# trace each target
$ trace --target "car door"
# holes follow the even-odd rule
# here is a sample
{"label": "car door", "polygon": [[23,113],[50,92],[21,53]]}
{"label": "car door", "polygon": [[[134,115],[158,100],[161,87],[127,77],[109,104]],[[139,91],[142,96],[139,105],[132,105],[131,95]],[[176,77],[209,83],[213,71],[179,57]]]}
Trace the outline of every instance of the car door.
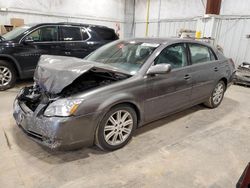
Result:
{"label": "car door", "polygon": [[58,32],[58,27],[56,26],[42,26],[32,31],[28,34],[20,41],[20,45],[17,47],[19,48],[14,55],[17,60],[23,65],[21,66],[25,72],[29,72],[33,73],[34,70],[36,66],[41,55],[47,54],[52,55],[59,55],[60,47],[59,49]]}
{"label": "car door", "polygon": [[193,80],[193,87],[192,91],[191,100],[193,103],[202,102],[210,96],[213,89],[215,85],[216,80],[218,80],[219,61],[217,59],[211,48],[207,46],[195,43],[190,43],[188,44],[190,55],[190,59],[192,64],[191,67],[192,67],[191,72]]}
{"label": "car door", "polygon": [[177,43],[179,44],[174,44],[163,49],[159,55],[154,61],[154,65],[162,63],[170,64],[172,69],[169,73],[165,74],[160,74],[153,76],[147,76],[146,81],[147,88],[145,94],[146,98],[144,106],[145,110],[145,121],[151,121],[167,115],[174,112],[186,107],[190,105],[190,99],[192,88],[192,78],[190,74],[190,68],[187,57],[187,49],[186,44],[182,43]]}
{"label": "car door", "polygon": [[90,37],[88,32],[86,28],[82,27],[74,26],[60,26],[60,41],[62,41],[61,44],[61,55],[66,56],[70,56],[75,57],[82,58],[89,54],[90,52],[88,41],[88,40]]}

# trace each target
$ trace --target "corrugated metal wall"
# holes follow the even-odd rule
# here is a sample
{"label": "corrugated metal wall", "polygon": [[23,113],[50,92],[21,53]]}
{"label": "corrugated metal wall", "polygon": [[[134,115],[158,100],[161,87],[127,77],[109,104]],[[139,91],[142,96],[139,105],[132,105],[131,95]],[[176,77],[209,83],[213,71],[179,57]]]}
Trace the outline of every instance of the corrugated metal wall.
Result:
{"label": "corrugated metal wall", "polygon": [[220,18],[219,25],[217,32],[216,43],[223,47],[224,53],[227,57],[231,57],[237,65],[241,64],[243,62],[250,62],[250,39],[245,36],[250,34],[250,17],[229,18],[225,17],[226,18]]}
{"label": "corrugated metal wall", "polygon": [[194,19],[185,19],[181,20],[172,20],[174,21],[168,20],[164,20],[160,22],[159,36],[161,37],[165,37],[178,36],[179,31],[182,29],[195,30],[196,28],[196,20]]}
{"label": "corrugated metal wall", "polygon": [[[182,19],[184,20],[178,19],[179,20],[175,19],[171,20],[162,20],[159,22],[155,21],[153,22],[149,22],[149,29],[148,36],[151,37],[170,37],[177,36],[180,29],[186,29],[195,30],[196,28],[196,20],[194,19]],[[136,22],[135,25],[135,37],[144,37],[145,35],[146,22]],[[159,30],[158,28],[159,25]]]}
{"label": "corrugated metal wall", "polygon": [[[250,62],[250,39],[245,36],[250,34],[250,17],[234,17],[222,16],[219,20],[218,27],[216,32],[216,36],[215,43],[219,45],[223,48],[225,56],[232,58],[237,65],[241,64],[243,62]],[[152,22],[149,23],[149,30],[148,37],[169,37],[178,36],[178,32],[182,29],[196,30],[197,18],[192,18],[192,19],[164,20]],[[135,37],[144,37],[145,33],[146,23],[144,22],[136,22],[135,25]]]}
{"label": "corrugated metal wall", "polygon": [[92,24],[103,25],[116,29],[120,26],[121,27],[119,31],[121,37],[123,37],[125,0],[112,0],[98,1],[80,0],[82,1],[74,0],[76,1],[68,0],[34,0],[0,0],[0,25],[6,25],[10,24],[10,18],[23,18],[26,25],[27,24],[32,23],[55,22],[76,22]]}

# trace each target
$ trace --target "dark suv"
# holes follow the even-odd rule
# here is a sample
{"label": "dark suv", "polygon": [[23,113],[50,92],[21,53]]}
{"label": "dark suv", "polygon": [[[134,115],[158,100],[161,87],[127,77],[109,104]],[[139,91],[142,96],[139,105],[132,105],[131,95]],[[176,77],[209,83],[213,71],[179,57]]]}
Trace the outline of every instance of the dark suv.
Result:
{"label": "dark suv", "polygon": [[27,25],[19,27],[8,33],[0,37],[0,90],[4,90],[13,86],[17,78],[23,79],[32,77],[38,61],[41,55],[46,54],[53,55],[70,56],[82,58],[101,46],[107,43],[118,39],[118,37],[113,29],[107,27],[74,23],[42,23],[44,24]]}

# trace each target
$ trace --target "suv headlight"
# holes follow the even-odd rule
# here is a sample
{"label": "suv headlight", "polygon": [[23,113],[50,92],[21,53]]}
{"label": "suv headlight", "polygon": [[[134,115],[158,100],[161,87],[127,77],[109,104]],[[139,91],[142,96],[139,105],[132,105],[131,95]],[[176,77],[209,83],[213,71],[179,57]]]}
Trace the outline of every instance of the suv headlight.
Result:
{"label": "suv headlight", "polygon": [[73,114],[77,109],[79,105],[80,105],[83,100],[84,99],[60,99],[56,101],[55,101],[48,106],[44,113],[45,116],[69,116]]}

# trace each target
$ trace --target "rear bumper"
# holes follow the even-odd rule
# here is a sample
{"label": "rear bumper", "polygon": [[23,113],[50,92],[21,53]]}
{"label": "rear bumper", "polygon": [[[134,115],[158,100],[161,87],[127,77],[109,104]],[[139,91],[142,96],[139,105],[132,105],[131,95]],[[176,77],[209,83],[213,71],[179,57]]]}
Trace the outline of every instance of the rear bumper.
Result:
{"label": "rear bumper", "polygon": [[14,111],[13,115],[15,119],[17,124],[22,130],[25,134],[38,143],[51,149],[74,149],[79,148],[85,146],[89,146],[93,145],[94,141],[94,137],[95,129],[97,124],[96,119],[96,115],[95,113],[82,116],[62,117],[46,117],[42,115],[37,114],[28,109],[28,107],[23,103],[19,102],[15,99],[14,106]]}

